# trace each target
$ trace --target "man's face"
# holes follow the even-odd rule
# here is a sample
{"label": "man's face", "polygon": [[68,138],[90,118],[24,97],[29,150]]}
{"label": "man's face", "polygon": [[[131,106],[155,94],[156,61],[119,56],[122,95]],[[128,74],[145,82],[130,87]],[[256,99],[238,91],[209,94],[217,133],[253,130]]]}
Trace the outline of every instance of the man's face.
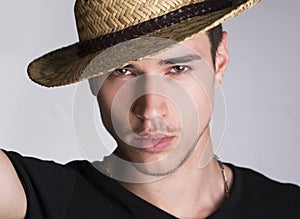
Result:
{"label": "man's face", "polygon": [[[104,125],[118,143],[116,154],[123,159],[134,163],[140,171],[152,175],[166,175],[179,167],[192,153],[195,147],[205,147],[205,145],[199,145],[202,133],[208,129],[208,125],[211,115],[215,81],[215,73],[211,57],[209,40],[207,34],[202,34],[157,55],[143,59],[110,73],[102,84],[97,97]],[[94,79],[93,84],[103,80],[102,76]]]}

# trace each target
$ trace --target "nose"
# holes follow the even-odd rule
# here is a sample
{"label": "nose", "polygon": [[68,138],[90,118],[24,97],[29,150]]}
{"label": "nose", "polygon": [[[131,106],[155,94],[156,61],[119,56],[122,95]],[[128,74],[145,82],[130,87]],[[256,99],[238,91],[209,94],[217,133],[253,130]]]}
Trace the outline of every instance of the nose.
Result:
{"label": "nose", "polygon": [[139,118],[143,120],[153,120],[156,118],[161,117],[165,117],[167,113],[167,105],[166,98],[158,94],[153,93],[149,93],[142,96],[137,99],[134,104],[132,108],[134,114]]}
{"label": "nose", "polygon": [[139,89],[143,89],[143,95],[138,98],[137,99],[134,103],[132,107],[132,110],[135,115],[139,118],[143,120],[152,120],[159,117],[164,118],[167,114],[168,106],[167,101],[168,103],[168,99],[163,95],[164,86],[164,82],[154,77],[145,77],[142,83],[138,85]]}

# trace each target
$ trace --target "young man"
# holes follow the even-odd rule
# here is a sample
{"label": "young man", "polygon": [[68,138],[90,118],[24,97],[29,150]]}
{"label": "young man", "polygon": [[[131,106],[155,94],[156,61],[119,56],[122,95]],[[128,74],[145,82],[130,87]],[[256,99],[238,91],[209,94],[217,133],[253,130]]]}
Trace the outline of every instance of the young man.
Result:
{"label": "young man", "polygon": [[227,42],[227,34],[217,25],[232,16],[240,14],[258,2],[253,0],[235,1],[148,1],[115,1],[105,2],[94,0],[78,0],[75,7],[80,43],[53,52],[33,61],[29,68],[29,74],[32,80],[46,86],[57,86],[89,79],[91,90],[97,98],[104,125],[118,143],[116,151],[102,162],[96,162],[92,165],[86,161],[75,161],[65,165],[23,157],[17,153],[4,151],[0,153],[0,187],[1,191],[0,204],[0,218],[83,218],[299,218],[298,210],[300,191],[297,186],[275,182],[251,170],[237,167],[231,164],[223,164],[213,156],[209,125],[213,108],[214,90],[222,81],[228,61]]}

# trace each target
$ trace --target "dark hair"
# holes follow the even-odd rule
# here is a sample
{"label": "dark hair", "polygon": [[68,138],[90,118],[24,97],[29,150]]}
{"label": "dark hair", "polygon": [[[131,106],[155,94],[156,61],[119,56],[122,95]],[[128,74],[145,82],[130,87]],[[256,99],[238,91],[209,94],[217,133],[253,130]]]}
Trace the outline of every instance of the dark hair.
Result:
{"label": "dark hair", "polygon": [[215,27],[207,31],[208,36],[210,41],[211,46],[211,50],[212,60],[215,67],[215,62],[216,54],[218,47],[222,39],[222,33],[223,31],[222,24],[220,24]]}

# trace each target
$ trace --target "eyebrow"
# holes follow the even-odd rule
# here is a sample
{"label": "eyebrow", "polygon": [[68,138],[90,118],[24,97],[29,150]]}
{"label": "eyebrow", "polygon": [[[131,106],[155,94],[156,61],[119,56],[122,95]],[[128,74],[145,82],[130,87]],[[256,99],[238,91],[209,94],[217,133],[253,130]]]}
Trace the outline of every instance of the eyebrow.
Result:
{"label": "eyebrow", "polygon": [[180,57],[176,57],[164,60],[161,60],[160,64],[163,65],[172,64],[185,63],[197,60],[201,60],[201,57],[199,55],[191,54],[189,55],[182,56]]}
{"label": "eyebrow", "polygon": [[[160,60],[160,63],[158,64],[163,65],[174,64],[185,63],[197,60],[201,60],[201,57],[199,55],[193,54],[189,54],[191,55],[180,56],[182,57],[176,57],[164,60]],[[123,67],[124,68],[135,68],[135,65],[133,64],[129,64]]]}

